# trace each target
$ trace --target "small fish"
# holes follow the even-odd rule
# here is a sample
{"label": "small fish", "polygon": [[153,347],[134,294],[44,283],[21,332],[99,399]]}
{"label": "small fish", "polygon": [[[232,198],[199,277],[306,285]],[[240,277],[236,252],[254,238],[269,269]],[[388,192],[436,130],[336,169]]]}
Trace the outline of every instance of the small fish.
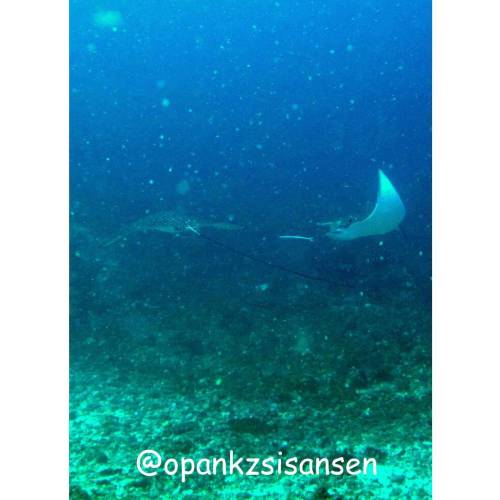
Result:
{"label": "small fish", "polygon": [[312,237],[301,236],[295,235],[281,235],[277,238],[282,239],[287,239],[304,240],[312,242],[314,241],[314,238]]}

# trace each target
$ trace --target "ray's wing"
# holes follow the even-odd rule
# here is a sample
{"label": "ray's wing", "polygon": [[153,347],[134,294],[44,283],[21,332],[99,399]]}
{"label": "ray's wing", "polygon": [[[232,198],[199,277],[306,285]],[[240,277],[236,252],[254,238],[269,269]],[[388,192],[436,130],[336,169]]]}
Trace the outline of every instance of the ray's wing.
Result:
{"label": "ray's wing", "polygon": [[326,235],[334,239],[345,240],[351,240],[368,236],[385,234],[392,231],[397,228],[404,218],[406,213],[405,207],[398,193],[393,185],[386,175],[379,169],[379,186],[376,204],[374,208],[368,217],[358,222],[354,222],[345,228],[335,228],[335,223],[323,223],[323,225],[330,225],[330,232]]}

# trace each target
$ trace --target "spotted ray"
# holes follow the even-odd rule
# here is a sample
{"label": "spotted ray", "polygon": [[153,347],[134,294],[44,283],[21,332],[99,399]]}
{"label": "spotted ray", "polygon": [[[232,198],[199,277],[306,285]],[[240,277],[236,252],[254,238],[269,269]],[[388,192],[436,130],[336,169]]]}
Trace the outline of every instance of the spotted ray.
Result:
{"label": "spotted ray", "polygon": [[171,211],[161,211],[146,216],[134,222],[130,225],[120,234],[105,244],[105,246],[109,246],[125,238],[130,234],[137,232],[142,232],[157,231],[172,234],[194,233],[199,235],[202,228],[207,227],[224,230],[234,230],[243,229],[239,226],[231,223],[221,222],[211,222],[205,221]]}

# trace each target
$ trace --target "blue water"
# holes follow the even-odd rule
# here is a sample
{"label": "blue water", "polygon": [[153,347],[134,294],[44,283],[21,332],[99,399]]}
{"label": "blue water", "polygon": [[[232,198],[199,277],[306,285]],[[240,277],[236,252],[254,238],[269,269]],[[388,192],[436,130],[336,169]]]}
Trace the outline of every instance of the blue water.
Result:
{"label": "blue water", "polygon": [[[206,377],[222,377],[235,358],[250,370],[257,370],[262,356],[279,373],[287,343],[294,344],[293,324],[319,332],[298,357],[317,356],[314,366],[336,362],[325,358],[322,334],[345,339],[347,331],[366,346],[376,339],[364,336],[377,325],[395,350],[368,361],[361,347],[353,349],[343,368],[362,365],[369,380],[390,370],[389,380],[398,385],[405,361],[430,376],[429,352],[431,209],[431,1],[264,1],[152,0],[148,2],[72,0],[70,26],[71,299],[73,398],[79,401],[79,389],[98,380],[106,386],[106,369],[111,366],[119,373],[145,372],[163,373],[163,363],[181,362],[197,373],[202,355]],[[406,206],[407,215],[400,229],[387,235],[340,243],[329,239],[317,222],[368,214],[375,200],[379,167],[391,178]],[[209,231],[205,233],[233,249],[328,281],[317,282],[259,263],[192,235],[137,233],[113,247],[104,244],[130,224],[148,214],[167,209],[206,220],[239,224],[243,231]],[[73,497],[103,490],[108,497],[123,495],[108,485],[98,486],[81,467],[82,451],[74,444]],[[159,344],[174,330],[183,352],[173,351],[169,361],[152,360],[140,350],[145,337],[156,357],[162,349]],[[354,307],[342,313],[347,326],[339,332],[319,316],[330,307]],[[426,420],[431,404],[419,401],[418,411],[410,404],[406,411]],[[315,236],[314,243],[277,240],[279,234]],[[146,489],[143,498],[175,494]],[[401,499],[415,493],[408,482],[408,492],[399,484]],[[99,434],[120,441],[109,428]],[[81,428],[76,424],[72,440],[80,439]],[[91,417],[75,403],[82,420]],[[241,389],[227,389],[230,398]],[[374,306],[380,314],[369,317]],[[288,325],[280,331],[275,322]]]}
{"label": "blue water", "polygon": [[[94,26],[93,17],[103,3],[73,2],[71,24],[71,136],[73,201],[86,198],[103,210],[120,204],[120,211],[138,212],[155,204],[176,205],[174,185],[185,178],[193,184],[189,204],[205,203],[215,212],[238,211],[248,219],[285,207],[294,211],[297,222],[311,214],[324,216],[340,204],[352,208],[373,195],[377,168],[387,168],[410,208],[408,220],[422,234],[429,216],[431,132],[430,2],[402,3],[392,2],[152,2],[147,3],[111,2],[108,8],[122,11],[123,21],[116,29]],[[169,99],[170,107],[162,107],[162,99]]]}

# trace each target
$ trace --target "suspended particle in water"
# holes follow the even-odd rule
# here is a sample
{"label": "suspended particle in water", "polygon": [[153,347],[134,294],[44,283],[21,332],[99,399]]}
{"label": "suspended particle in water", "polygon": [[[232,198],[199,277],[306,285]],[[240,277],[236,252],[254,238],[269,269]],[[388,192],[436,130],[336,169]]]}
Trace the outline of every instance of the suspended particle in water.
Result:
{"label": "suspended particle in water", "polygon": [[116,31],[117,27],[123,23],[123,18],[121,12],[116,10],[103,10],[97,11],[94,15],[94,22],[96,26],[104,28],[109,28]]}
{"label": "suspended particle in water", "polygon": [[185,180],[181,180],[176,186],[176,191],[179,195],[183,196],[187,194],[190,190],[190,185],[188,181],[184,179]]}
{"label": "suspended particle in water", "polygon": [[170,104],[170,99],[166,98],[163,98],[161,102],[162,107],[167,108],[169,107],[171,103]]}

